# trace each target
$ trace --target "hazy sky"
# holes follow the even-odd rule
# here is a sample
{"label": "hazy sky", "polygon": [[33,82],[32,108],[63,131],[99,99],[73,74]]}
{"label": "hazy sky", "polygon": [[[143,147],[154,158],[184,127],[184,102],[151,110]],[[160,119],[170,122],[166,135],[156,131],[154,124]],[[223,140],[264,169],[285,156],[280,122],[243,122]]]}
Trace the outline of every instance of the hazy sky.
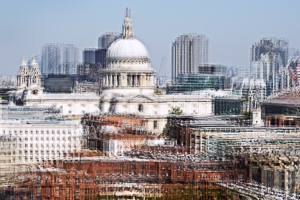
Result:
{"label": "hazy sky", "polygon": [[38,0],[34,1],[30,0],[1,0],[0,5],[0,64],[1,74],[16,75],[24,55],[30,58],[33,54],[40,55],[43,44],[53,42],[75,43],[79,48],[80,60],[83,48],[97,47],[98,36],[106,32],[121,32],[126,7],[131,8],[134,28],[136,38],[143,42],[149,51],[153,67],[159,72],[162,58],[166,55],[167,61],[162,72],[171,73],[171,43],[179,35],[185,33],[205,34],[209,39],[209,62],[229,65],[235,65],[239,67],[249,67],[251,45],[264,37],[282,37],[288,39],[291,47],[300,48],[300,1],[294,0],[286,1],[266,0],[261,1],[250,0],[246,1],[216,0],[206,1],[196,0],[145,1],[103,0],[85,0],[64,0]]}

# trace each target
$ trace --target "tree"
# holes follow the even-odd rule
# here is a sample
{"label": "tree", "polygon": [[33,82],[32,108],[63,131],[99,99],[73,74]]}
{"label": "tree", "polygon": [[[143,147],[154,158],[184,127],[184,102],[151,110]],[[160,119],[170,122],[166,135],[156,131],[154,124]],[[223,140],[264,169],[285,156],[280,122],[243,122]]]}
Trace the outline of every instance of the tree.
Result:
{"label": "tree", "polygon": [[172,107],[172,109],[169,114],[172,115],[182,115],[183,113],[183,112],[180,107],[176,106],[177,107]]}
{"label": "tree", "polygon": [[162,93],[160,90],[156,89],[155,88],[154,93],[157,95],[161,95]]}

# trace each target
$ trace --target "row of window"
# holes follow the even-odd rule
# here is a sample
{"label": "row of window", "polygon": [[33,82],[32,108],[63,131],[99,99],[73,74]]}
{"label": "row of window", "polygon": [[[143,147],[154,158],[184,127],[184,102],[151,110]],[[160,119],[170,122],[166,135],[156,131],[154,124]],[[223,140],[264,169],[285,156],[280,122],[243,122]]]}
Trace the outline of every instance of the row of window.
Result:
{"label": "row of window", "polygon": [[54,131],[56,130],[38,131],[39,130],[33,131],[25,131],[19,130],[21,131],[13,130],[15,131],[11,130],[3,130],[3,134],[7,133],[10,134],[18,134],[22,135],[23,133],[26,134],[35,134],[33,133],[37,134],[41,133],[42,134],[46,133],[47,134],[51,134],[49,133],[56,134],[61,134],[59,133],[66,134],[73,134],[71,133],[75,134],[77,132],[73,131],[73,132],[70,130],[66,131],[66,130],[59,131],[61,130]]}
{"label": "row of window", "polygon": [[[48,138],[50,137],[42,138],[44,137],[38,138],[39,137],[33,138],[34,137],[29,138],[25,137],[24,140],[27,141],[37,141],[41,140],[39,141],[45,141],[43,140],[48,141],[50,140],[55,141],[56,138],[56,141],[60,141],[60,140],[64,141],[68,140],[66,141],[74,141],[77,139],[73,138],[73,140],[71,137],[65,138],[67,137],[63,137],[59,138],[61,137],[54,138],[56,137]],[[18,142],[19,140],[21,143],[22,139],[23,138],[19,138]]]}
{"label": "row of window", "polygon": [[[55,144],[50,144],[46,143],[48,144],[43,145],[45,144],[29,144],[31,145],[25,144],[26,145],[19,144],[19,148],[21,148],[25,146],[25,148],[29,147],[33,148],[34,147],[38,148],[41,147],[41,148],[48,147],[46,148],[53,147],[54,149],[55,145]],[[72,145],[75,149],[75,147],[79,147],[78,143],[77,145],[73,143],[74,144],[58,144],[56,145],[58,148],[61,147],[70,147],[71,149]]]}
{"label": "row of window", "polygon": [[[56,152],[57,155],[58,153],[59,155],[60,151],[40,151],[41,152],[37,151],[19,151],[19,153],[17,156],[20,155],[25,155],[30,153],[32,156],[35,152],[35,155],[44,155],[55,154],[55,152]],[[17,155],[15,154],[18,153],[18,152],[13,152],[13,155]]]}

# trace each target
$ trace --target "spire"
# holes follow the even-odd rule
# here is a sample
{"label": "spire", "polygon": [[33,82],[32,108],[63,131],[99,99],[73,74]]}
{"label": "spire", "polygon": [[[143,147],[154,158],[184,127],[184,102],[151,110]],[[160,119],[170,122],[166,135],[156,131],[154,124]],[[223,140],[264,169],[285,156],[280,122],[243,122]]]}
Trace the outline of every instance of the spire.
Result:
{"label": "spire", "polygon": [[21,66],[26,66],[27,64],[27,62],[24,55],[23,57]]}
{"label": "spire", "polygon": [[133,27],[131,19],[131,11],[130,9],[128,14],[128,8],[126,8],[126,14],[123,25],[122,37],[125,38],[132,38],[133,36]]}

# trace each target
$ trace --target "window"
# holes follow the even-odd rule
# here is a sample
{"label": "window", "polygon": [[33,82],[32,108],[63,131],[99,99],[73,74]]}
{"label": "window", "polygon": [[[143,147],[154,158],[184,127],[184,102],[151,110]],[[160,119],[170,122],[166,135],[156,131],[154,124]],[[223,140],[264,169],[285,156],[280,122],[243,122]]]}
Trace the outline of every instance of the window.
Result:
{"label": "window", "polygon": [[141,104],[138,105],[138,110],[139,112],[143,112],[143,105]]}
{"label": "window", "polygon": [[158,128],[158,122],[155,120],[153,123],[153,128],[156,129]]}

